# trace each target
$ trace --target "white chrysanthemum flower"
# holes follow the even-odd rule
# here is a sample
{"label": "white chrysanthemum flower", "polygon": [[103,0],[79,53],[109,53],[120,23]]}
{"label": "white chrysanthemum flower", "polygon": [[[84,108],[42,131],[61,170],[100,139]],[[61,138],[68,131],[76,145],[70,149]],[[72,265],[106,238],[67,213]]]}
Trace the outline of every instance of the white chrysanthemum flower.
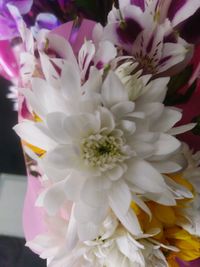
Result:
{"label": "white chrysanthemum flower", "polygon": [[164,255],[159,245],[155,245],[148,239],[148,235],[137,240],[132,237],[120,224],[116,217],[110,214],[103,223],[98,237],[92,241],[86,241],[82,243],[78,243],[74,249],[69,251],[66,246],[67,242],[66,235],[66,221],[58,216],[54,217],[49,217],[47,221],[47,228],[48,232],[45,234],[37,236],[33,241],[27,243],[28,246],[39,254],[42,259],[47,259],[47,267],[53,267],[72,266],[77,267],[81,266],[88,267],[114,267],[141,267],[150,266],[167,267],[168,265]]}
{"label": "white chrysanthemum flower", "polygon": [[[192,125],[181,128],[172,128],[181,118],[181,112],[172,108],[166,108],[162,103],[165,97],[168,78],[161,78],[153,80],[147,85],[147,76],[142,78],[137,74],[131,79],[137,84],[144,85],[145,89],[140,89],[140,94],[136,93],[137,97],[131,97],[135,94],[129,91],[130,87],[123,84],[113,71],[109,71],[104,80],[101,73],[95,67],[91,68],[88,80],[83,84],[83,73],[75,62],[75,57],[71,54],[71,62],[54,58],[54,63],[59,63],[56,68],[52,63],[52,59],[41,53],[42,68],[46,80],[38,78],[32,79],[32,90],[24,90],[25,95],[32,109],[43,121],[37,122],[24,121],[15,128],[18,134],[27,142],[46,151],[42,158],[38,161],[45,174],[54,184],[44,192],[40,200],[50,214],[54,214],[66,199],[74,202],[74,216],[76,221],[78,235],[81,240],[91,240],[96,238],[101,224],[105,218],[110,207],[128,230],[133,234],[141,234],[141,229],[136,216],[130,208],[132,198],[144,210],[149,213],[148,209],[143,200],[149,199],[165,205],[176,205],[176,198],[186,197],[188,192],[179,186],[171,183],[170,178],[166,179],[161,173],[169,173],[178,171],[182,168],[173,159],[180,149],[181,143],[171,135],[190,129]],[[66,51],[71,51],[68,46]],[[59,65],[59,72],[56,70]]]}

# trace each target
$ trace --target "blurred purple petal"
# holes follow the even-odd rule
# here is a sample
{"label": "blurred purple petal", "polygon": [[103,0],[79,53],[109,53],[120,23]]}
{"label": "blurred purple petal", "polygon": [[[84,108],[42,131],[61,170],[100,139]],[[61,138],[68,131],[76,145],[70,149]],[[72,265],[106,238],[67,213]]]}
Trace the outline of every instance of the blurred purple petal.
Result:
{"label": "blurred purple petal", "polygon": [[71,39],[70,38],[73,26],[73,22],[71,21],[69,22],[68,22],[64,24],[61,25],[53,30],[52,33],[54,33],[63,37],[67,40]]}
{"label": "blurred purple petal", "polygon": [[33,2],[33,0],[10,0],[12,1],[7,1],[7,3],[8,3],[15,6],[19,9],[19,11],[23,16],[23,14],[27,14],[30,10],[32,6]]}
{"label": "blurred purple petal", "polygon": [[57,34],[63,37],[71,43],[74,51],[77,54],[85,40],[89,40],[92,39],[92,34],[94,27],[96,24],[96,22],[89,20],[84,19],[81,24],[79,28],[75,27],[73,27],[73,22],[70,22],[63,24],[54,30],[53,29],[53,33]]}
{"label": "blurred purple petal", "polygon": [[[81,24],[78,31],[77,30],[76,28],[74,29],[73,30],[70,37],[71,37],[70,40],[71,42],[73,39],[73,49],[77,54],[85,40],[91,40],[92,38],[92,34],[94,27],[96,24],[96,22],[90,20],[84,19]],[[73,38],[74,31],[75,29],[76,37],[77,38]]]}
{"label": "blurred purple petal", "polygon": [[33,0],[5,0],[1,0],[0,3],[0,40],[9,40],[17,36],[18,36],[18,31],[16,23],[16,18],[21,17],[21,14],[25,14],[25,13],[29,12],[33,3]]}
{"label": "blurred purple petal", "polygon": [[18,35],[18,33],[15,23],[13,19],[9,17],[4,17],[0,15],[0,40],[8,40]]}
{"label": "blurred purple petal", "polygon": [[41,13],[37,16],[36,21],[36,26],[40,29],[47,29],[51,30],[59,26],[60,24],[60,23],[57,18],[53,15],[49,13]]}

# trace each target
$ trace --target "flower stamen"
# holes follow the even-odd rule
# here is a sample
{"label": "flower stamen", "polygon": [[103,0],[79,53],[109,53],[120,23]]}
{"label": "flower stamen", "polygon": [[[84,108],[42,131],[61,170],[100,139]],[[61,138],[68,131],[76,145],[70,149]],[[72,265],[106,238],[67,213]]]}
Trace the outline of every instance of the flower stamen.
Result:
{"label": "flower stamen", "polygon": [[84,139],[82,143],[82,155],[83,159],[87,165],[89,165],[93,167],[104,167],[109,165],[113,163],[121,161],[124,158],[121,149],[122,140],[118,140],[121,138],[117,138],[113,136],[112,136],[93,135],[88,138]]}

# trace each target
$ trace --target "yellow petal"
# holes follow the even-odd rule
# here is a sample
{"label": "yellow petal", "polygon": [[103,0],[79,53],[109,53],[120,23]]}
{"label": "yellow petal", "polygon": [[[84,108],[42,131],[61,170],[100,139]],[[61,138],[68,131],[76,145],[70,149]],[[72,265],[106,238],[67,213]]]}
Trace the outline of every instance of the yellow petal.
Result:
{"label": "yellow petal", "polygon": [[178,251],[177,256],[178,258],[184,261],[192,261],[197,259],[200,258],[200,253],[199,251],[191,250],[184,250],[179,252]]}
{"label": "yellow petal", "polygon": [[22,141],[22,144],[26,146],[31,149],[34,153],[40,156],[42,156],[47,152],[44,150],[39,148],[28,143],[24,141]]}
{"label": "yellow petal", "polygon": [[179,267],[179,265],[176,260],[176,256],[169,256],[167,259],[167,260],[169,267]]}
{"label": "yellow petal", "polygon": [[165,226],[171,226],[175,225],[176,221],[176,216],[174,211],[172,207],[161,205],[160,206],[159,204],[155,206],[153,210],[154,214],[159,221]]}
{"label": "yellow petal", "polygon": [[34,121],[37,122],[42,122],[42,119],[35,113],[33,113],[34,117]]}
{"label": "yellow petal", "polygon": [[168,176],[174,180],[174,181],[188,189],[190,192],[194,193],[194,188],[192,184],[184,178],[183,177],[181,173],[177,174],[171,174]]}
{"label": "yellow petal", "polygon": [[138,215],[142,212],[139,206],[133,201],[131,203],[131,207],[135,213],[137,215]]}
{"label": "yellow petal", "polygon": [[146,232],[150,231],[152,229],[158,229],[161,231],[156,235],[152,237],[158,240],[161,240],[163,237],[163,226],[161,222],[154,217],[152,217],[151,221],[149,221],[149,217],[148,216],[148,221],[147,221],[143,224],[143,228],[145,231]]}
{"label": "yellow petal", "polygon": [[176,253],[176,256],[181,259],[185,261],[191,261],[196,259],[200,257],[200,239],[197,237],[192,235],[185,230],[178,227],[173,227],[169,229],[166,229],[165,234],[171,245],[173,245],[177,247],[180,251]]}

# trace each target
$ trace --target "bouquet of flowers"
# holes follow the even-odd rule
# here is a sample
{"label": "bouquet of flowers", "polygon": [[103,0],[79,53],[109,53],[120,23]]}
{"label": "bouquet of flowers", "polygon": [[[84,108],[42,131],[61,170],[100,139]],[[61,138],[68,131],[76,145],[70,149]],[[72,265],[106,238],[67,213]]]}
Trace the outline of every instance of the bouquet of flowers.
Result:
{"label": "bouquet of flowers", "polygon": [[48,267],[157,267],[196,266],[188,263],[200,257],[200,154],[199,149],[200,120],[198,106],[200,99],[199,84],[200,62],[200,32],[197,24],[200,18],[200,0],[169,0],[69,1],[30,1],[26,0],[10,1],[6,0],[0,2],[0,42],[2,74],[13,82],[12,90],[17,95],[19,122],[14,128],[22,140],[29,180],[24,212],[24,225],[28,246],[46,260]]}

